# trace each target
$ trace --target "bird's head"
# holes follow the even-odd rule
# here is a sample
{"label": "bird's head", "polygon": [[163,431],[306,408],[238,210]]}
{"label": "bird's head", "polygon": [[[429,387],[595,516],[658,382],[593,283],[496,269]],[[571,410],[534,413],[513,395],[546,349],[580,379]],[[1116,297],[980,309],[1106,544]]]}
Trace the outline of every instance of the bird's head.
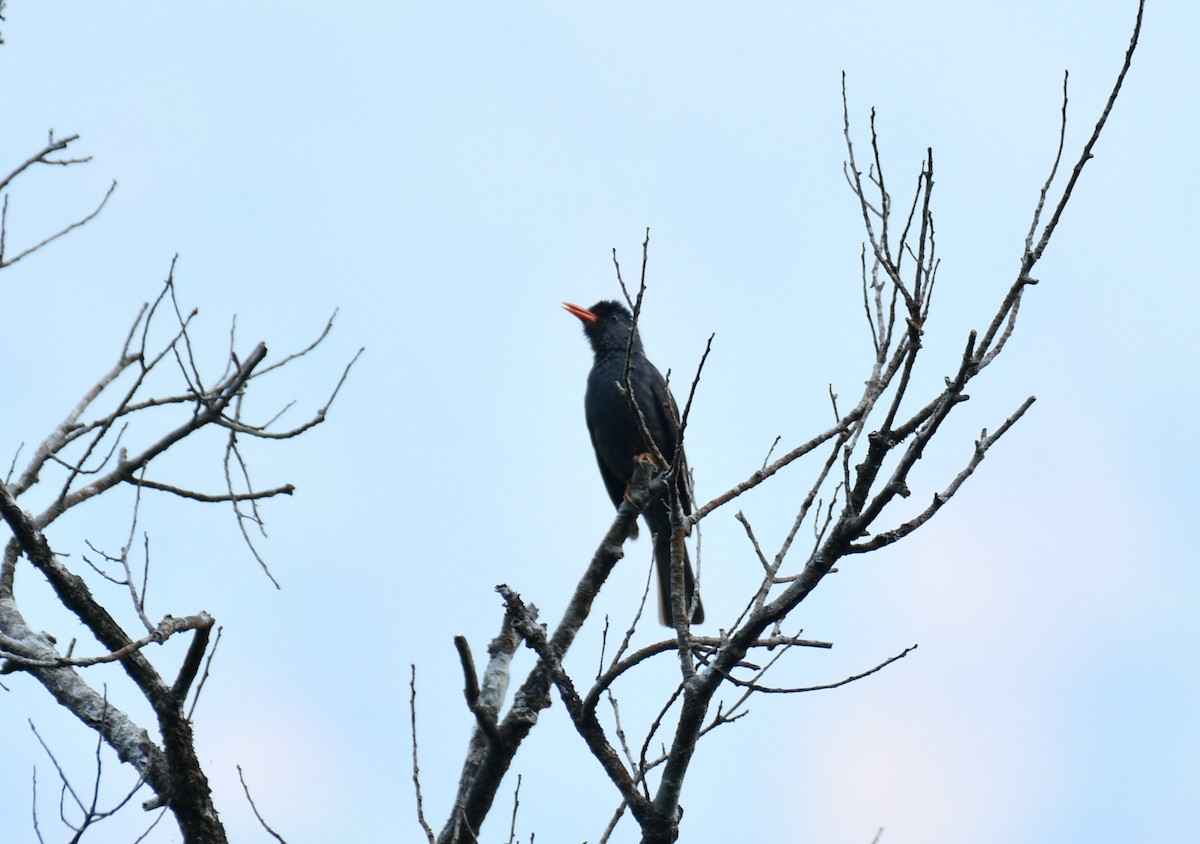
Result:
{"label": "bird's head", "polygon": [[[586,308],[570,303],[564,303],[564,308],[582,321],[584,332],[594,351],[598,354],[611,351],[624,352],[629,348],[629,339],[633,324],[632,313],[618,301],[605,300],[597,303],[590,308]],[[634,352],[642,352],[640,337],[635,337]]]}

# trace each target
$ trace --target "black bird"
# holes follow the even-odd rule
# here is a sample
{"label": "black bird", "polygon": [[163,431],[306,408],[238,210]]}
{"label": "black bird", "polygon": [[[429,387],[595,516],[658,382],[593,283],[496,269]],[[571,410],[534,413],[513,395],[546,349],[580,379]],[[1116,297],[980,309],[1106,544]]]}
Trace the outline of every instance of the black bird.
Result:
{"label": "black bird", "polygon": [[[631,348],[629,342],[633,324],[631,311],[616,301],[601,301],[589,309],[565,302],[564,307],[583,322],[584,333],[593,348],[594,358],[585,396],[585,416],[601,475],[613,505],[619,507],[626,495],[633,472],[635,456],[651,451],[623,389],[627,352],[631,358],[630,379],[636,401],[658,450],[669,461],[674,457],[679,431],[679,413],[662,374],[645,356],[640,336],[635,334]],[[655,542],[654,554],[659,584],[660,622],[673,627],[670,593],[670,512],[665,495],[650,503],[642,514]],[[692,607],[692,623],[702,623],[705,612],[696,591],[693,571],[684,549],[685,592]],[[692,502],[686,462],[682,455],[676,490],[684,514],[691,514]]]}

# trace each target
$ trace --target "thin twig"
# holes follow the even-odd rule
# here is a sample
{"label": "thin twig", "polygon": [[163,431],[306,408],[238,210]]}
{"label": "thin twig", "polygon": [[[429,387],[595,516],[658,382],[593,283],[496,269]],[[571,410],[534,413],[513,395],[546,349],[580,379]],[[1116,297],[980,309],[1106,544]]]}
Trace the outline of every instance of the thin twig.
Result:
{"label": "thin twig", "polygon": [[84,217],[68,225],[54,234],[47,237],[38,243],[26,249],[10,259],[0,259],[0,269],[13,265],[25,257],[37,251],[63,236],[89,222],[97,216],[104,208],[117,186],[115,179],[96,208]]}
{"label": "thin twig", "polygon": [[420,772],[418,758],[418,746],[416,712],[416,671],[415,663],[410,665],[410,723],[412,742],[412,778],[415,790],[417,817],[429,844],[434,844],[435,838],[433,831],[425,817],[423,809],[423,797],[420,780]]}
{"label": "thin twig", "polygon": [[236,767],[245,796],[255,816],[265,831],[281,844],[286,844],[285,840],[282,836],[269,826],[257,808],[244,777],[242,766],[239,763]]}

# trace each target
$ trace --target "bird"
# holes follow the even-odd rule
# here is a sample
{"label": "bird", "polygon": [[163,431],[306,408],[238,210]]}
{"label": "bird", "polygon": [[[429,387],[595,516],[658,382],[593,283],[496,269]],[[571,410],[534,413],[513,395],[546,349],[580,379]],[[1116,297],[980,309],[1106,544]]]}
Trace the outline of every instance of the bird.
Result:
{"label": "bird", "polygon": [[[564,308],[582,321],[583,331],[594,353],[594,362],[588,377],[584,403],[587,425],[604,485],[615,507],[619,507],[627,495],[635,463],[635,457],[651,451],[624,390],[626,361],[629,356],[629,377],[638,407],[645,419],[646,428],[664,459],[672,461],[678,444],[680,422],[677,406],[661,373],[645,355],[640,334],[633,332],[633,314],[618,301],[604,300],[588,308],[565,302]],[[665,494],[650,502],[641,513],[652,535],[659,588],[659,618],[662,623],[673,628],[670,564],[671,535],[670,510]],[[683,557],[685,594],[692,609],[692,624],[704,621],[704,609],[696,590],[694,573],[685,547]],[[680,449],[680,470],[677,474],[676,491],[683,513],[689,516],[692,510],[692,498],[686,460]],[[636,522],[629,537],[637,536]]]}

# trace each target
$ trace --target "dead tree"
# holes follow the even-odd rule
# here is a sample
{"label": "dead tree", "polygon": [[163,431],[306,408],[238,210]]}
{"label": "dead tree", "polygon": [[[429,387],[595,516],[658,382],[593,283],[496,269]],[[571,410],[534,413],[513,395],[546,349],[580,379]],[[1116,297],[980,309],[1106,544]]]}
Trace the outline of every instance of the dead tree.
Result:
{"label": "dead tree", "polygon": [[[271,362],[263,342],[241,351],[232,330],[223,372],[203,372],[188,331],[197,315],[179,307],[172,263],[170,272],[156,298],[142,307],[116,347],[115,359],[52,432],[24,459],[18,448],[0,490],[0,517],[10,534],[0,561],[0,673],[40,684],[50,696],[101,737],[122,762],[132,767],[152,795],[142,803],[148,809],[163,807],[174,816],[186,841],[221,842],[227,840],[194,745],[191,709],[204,682],[215,645],[215,619],[199,607],[175,608],[160,616],[147,605],[148,544],[138,560],[138,505],[143,495],[172,495],[198,502],[226,504],[266,577],[272,576],[252,543],[252,532],[262,527],[261,501],[294,492],[291,484],[262,488],[252,482],[243,454],[248,444],[263,445],[301,435],[323,421],[348,372],[349,364],[318,412],[296,425],[281,427],[279,415],[261,422],[246,413],[246,400],[257,382],[315,349],[332,330],[332,318],[309,346]],[[135,490],[128,541],[114,553],[91,546],[89,554],[66,556],[50,540],[58,518],[121,486]],[[26,563],[45,577],[60,602],[89,632],[93,639],[63,646],[22,612],[19,573]],[[207,492],[158,471],[161,456],[200,442],[204,429],[220,431],[223,444],[212,457],[223,464],[225,488]],[[82,164],[88,160],[67,154],[78,137],[55,138],[52,132],[45,146],[0,181],[0,192],[39,166]],[[96,217],[112,194],[115,182],[92,213],[31,245],[15,250],[7,248],[8,192],[4,196],[0,233],[0,269],[11,266]],[[132,686],[115,693],[89,680],[88,669],[105,663],[118,663]],[[156,658],[153,646],[179,635],[190,637],[186,655],[178,667]],[[78,819],[70,822],[76,837],[112,812],[78,800]],[[139,723],[127,713],[123,694],[140,694],[151,707],[154,723]],[[62,770],[64,792],[72,789]]]}
{"label": "dead tree", "polygon": [[[1059,224],[1119,94],[1138,41],[1143,10],[1141,4],[1123,64],[1089,139],[1061,179],[1068,108],[1065,76],[1058,151],[1036,202],[1017,274],[984,329],[966,334],[957,368],[946,376],[940,392],[920,396],[912,385],[937,278],[933,201],[934,155],[927,150],[910,203],[897,208],[883,170],[874,110],[871,114],[869,152],[865,163],[855,145],[843,81],[845,176],[860,209],[865,235],[861,264],[862,300],[874,355],[862,394],[848,407],[830,392],[832,424],[685,517],[676,497],[673,475],[681,470],[680,460],[639,463],[629,496],[597,548],[561,621],[551,631],[537,621],[536,611],[508,586],[498,587],[507,607],[500,634],[489,647],[490,660],[480,679],[466,641],[458,640],[468,706],[476,721],[455,801],[437,840],[441,844],[475,841],[512,759],[556,691],[575,730],[615,787],[618,806],[603,842],[627,810],[639,826],[643,844],[665,844],[679,837],[680,797],[692,757],[704,734],[738,717],[746,700],[756,693],[807,691],[766,686],[763,677],[791,648],[828,646],[786,632],[790,615],[840,562],[896,543],[928,523],[974,473],[992,447],[1031,408],[1031,395],[992,429],[980,432],[958,472],[935,490],[912,490],[909,477],[952,412],[969,399],[967,390],[1003,351],[1016,326],[1023,297],[1038,282],[1033,273]],[[721,636],[695,636],[683,608],[682,548],[685,536],[707,517],[807,455],[822,456],[782,547],[770,555],[761,547],[748,520],[738,514],[763,575],[738,616],[723,623]],[[667,495],[673,510],[675,637],[630,653],[628,635],[595,681],[583,685],[564,668],[564,657],[588,616],[595,594],[623,553],[622,546],[640,510],[658,495]],[[677,658],[678,683],[637,750],[627,745],[624,730],[603,723],[597,708],[631,670],[669,652]],[[512,654],[523,643],[537,654],[537,663],[502,712]],[[928,502],[907,517],[895,516],[898,500],[917,494]],[[414,764],[419,820],[430,842],[436,839],[424,815],[418,775],[414,726]],[[740,692],[731,708],[713,707],[716,694],[732,685]],[[814,539],[801,551],[793,547],[804,526],[811,525]],[[645,290],[645,243],[641,286],[632,304],[636,323]],[[650,753],[652,740],[666,745],[662,756]],[[681,440],[691,404],[690,395],[682,416]]]}

